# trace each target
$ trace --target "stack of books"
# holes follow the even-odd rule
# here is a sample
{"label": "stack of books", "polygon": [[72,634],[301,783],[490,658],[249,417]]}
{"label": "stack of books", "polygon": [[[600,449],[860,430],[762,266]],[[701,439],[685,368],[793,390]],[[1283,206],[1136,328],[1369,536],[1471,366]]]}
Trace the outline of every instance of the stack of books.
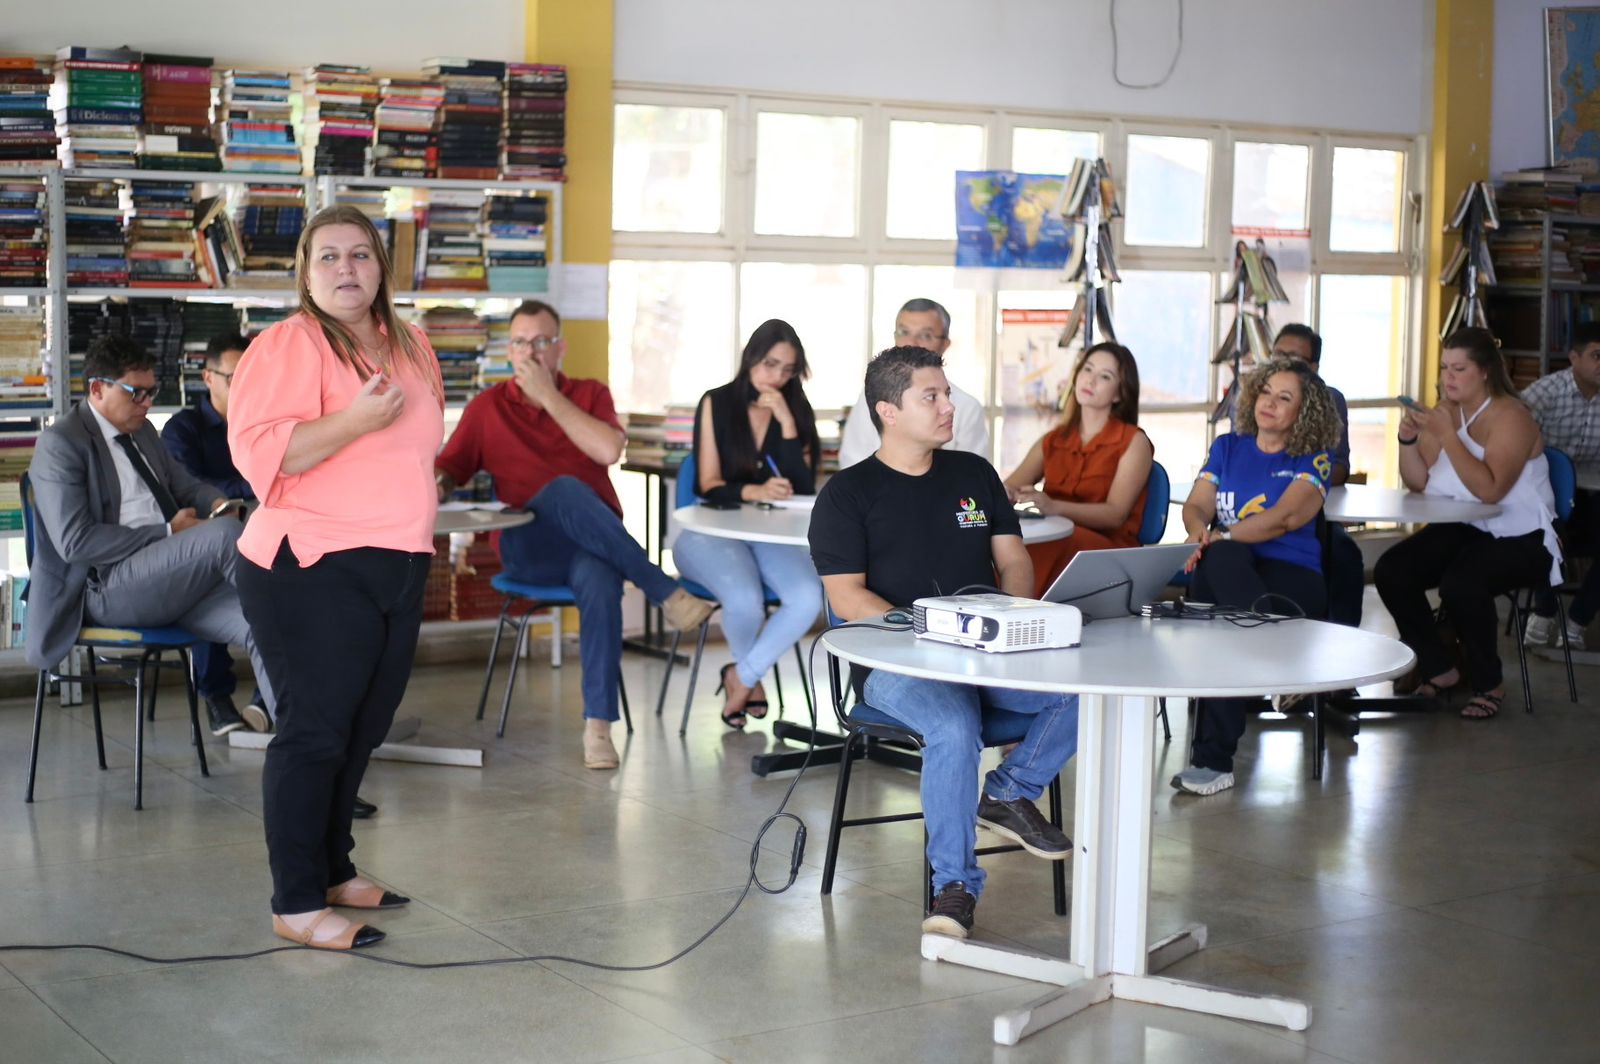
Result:
{"label": "stack of books", "polygon": [[307,130],[312,173],[323,174],[366,175],[369,171],[369,150],[374,134],[378,86],[368,67],[331,64],[321,64],[305,73],[305,126]]}
{"label": "stack of books", "polygon": [[222,169],[212,117],[212,58],[147,53],[144,57],[143,76],[143,119],[139,166],[145,169],[192,171],[218,171]]}
{"label": "stack of books", "polygon": [[271,306],[257,305],[246,307],[244,311],[243,335],[252,339],[271,326],[287,318],[298,311],[295,306],[275,305]]}
{"label": "stack of books", "polygon": [[184,405],[196,405],[199,396],[208,392],[202,374],[205,365],[206,347],[214,337],[241,331],[241,314],[233,305],[223,302],[197,300],[183,303],[181,309],[182,333],[181,378]]}
{"label": "stack of books", "polygon": [[431,307],[423,313],[419,322],[439,360],[446,402],[464,402],[472,398],[478,388],[478,361],[487,346],[488,334],[484,323],[472,309],[459,307]]}
{"label": "stack of books", "polygon": [[487,341],[483,352],[478,361],[478,389],[486,389],[513,378],[514,374],[509,356],[510,312],[484,314],[482,318],[487,334]]}
{"label": "stack of books", "polygon": [[288,71],[234,69],[224,71],[222,101],[225,169],[237,171],[299,174],[302,166],[301,151],[292,121],[291,79]]}
{"label": "stack of books", "polygon": [[8,181],[0,177],[0,289],[45,287],[47,278],[47,228],[45,187],[40,179],[19,178]]}
{"label": "stack of books", "polygon": [[384,78],[381,83],[380,98],[376,113],[376,133],[373,151],[373,171],[375,175],[414,178],[433,178],[436,174],[438,161],[436,120],[446,92],[438,81],[416,79]]}
{"label": "stack of books", "polygon": [[626,437],[623,463],[631,465],[658,466],[665,464],[665,415],[660,413],[629,412],[622,415]]}
{"label": "stack of books", "polygon": [[498,179],[501,154],[500,145],[503,122],[503,84],[507,64],[497,61],[436,57],[425,61],[424,70],[443,84],[445,94],[438,125],[439,162],[437,176],[448,179],[493,180]]}
{"label": "stack of books", "polygon": [[69,45],[58,50],[51,100],[61,137],[60,154],[63,166],[82,168],[135,168],[143,101],[140,53],[126,49],[103,49]]}
{"label": "stack of books", "polygon": [[0,168],[17,165],[47,165],[56,163],[59,140],[49,99],[53,75],[48,64],[27,56],[0,56]]}
{"label": "stack of books", "polygon": [[[1545,268],[1543,226],[1508,222],[1489,234],[1487,243],[1493,266],[1489,271],[1481,271],[1481,281],[1486,284],[1537,285],[1542,283]],[[1582,275],[1572,261],[1568,230],[1562,227],[1552,227],[1550,247],[1549,280],[1560,283],[1582,281]]]}
{"label": "stack of books", "polygon": [[[27,573],[7,573],[0,577],[0,648],[13,649],[25,646],[25,625],[26,605],[24,593],[28,585]],[[14,529],[21,530],[20,490],[17,484],[0,485],[0,492],[5,492],[6,506],[11,506],[11,497],[15,496],[16,511]]]}
{"label": "stack of books", "polygon": [[182,304],[166,298],[131,298],[121,308],[122,330],[153,358],[158,391],[155,402],[159,406],[176,406],[182,402],[183,337]]}
{"label": "stack of books", "polygon": [[1494,193],[1500,219],[1508,222],[1541,220],[1548,213],[1567,214],[1578,213],[1583,175],[1574,170],[1554,167],[1522,170],[1502,174]]}
{"label": "stack of books", "polygon": [[125,332],[121,318],[113,315],[117,305],[108,298],[90,302],[70,301],[66,307],[68,347],[68,396],[74,400],[81,400],[85,393],[83,369],[85,355],[89,347],[101,337]]}
{"label": "stack of books", "polygon": [[486,236],[482,242],[487,259],[488,289],[494,292],[543,293],[549,289],[546,261],[545,227],[548,201],[543,197],[504,195],[489,195],[485,211]]}
{"label": "stack of books", "polygon": [[65,247],[67,282],[68,286],[105,287],[126,287],[129,275],[119,184],[109,180],[67,179],[64,184]]}
{"label": "stack of books", "polygon": [[566,157],[564,147],[567,71],[565,66],[537,64],[511,63],[506,68],[504,147],[501,171],[506,178],[565,181]]}
{"label": "stack of books", "polygon": [[663,462],[669,466],[675,466],[692,453],[696,408],[694,404],[670,404],[667,408],[664,422],[663,443],[664,451]]}
{"label": "stack of books", "polygon": [[37,307],[0,307],[0,411],[45,407],[50,404],[49,377],[45,374],[43,351],[46,335],[43,311]]}
{"label": "stack of books", "polygon": [[234,281],[236,286],[251,288],[294,288],[295,251],[306,219],[304,189],[298,185],[248,185],[239,200],[235,213],[235,222],[243,253],[242,267]]}
{"label": "stack of books", "polygon": [[482,233],[482,218],[486,198],[484,193],[467,190],[436,190],[431,191],[428,204],[426,243],[420,251],[424,259],[423,277],[418,289],[435,291],[446,290],[483,291],[488,289]]}
{"label": "stack of books", "polygon": [[126,239],[130,286],[185,288],[206,288],[208,281],[198,273],[196,256],[198,250],[193,182],[153,182],[134,180],[131,184],[132,209],[129,215]]}

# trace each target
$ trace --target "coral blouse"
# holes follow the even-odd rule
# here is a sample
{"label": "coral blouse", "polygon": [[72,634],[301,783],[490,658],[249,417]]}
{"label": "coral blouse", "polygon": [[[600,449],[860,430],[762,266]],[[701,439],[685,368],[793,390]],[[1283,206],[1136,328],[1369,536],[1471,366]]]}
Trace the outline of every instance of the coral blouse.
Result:
{"label": "coral blouse", "polygon": [[[426,377],[398,359],[390,379],[406,393],[403,413],[389,426],[358,438],[302,474],[286,475],[280,469],[295,426],[348,407],[363,385],[354,369],[339,360],[316,320],[302,312],[274,325],[252,340],[232,380],[228,417],[228,438],[234,461],[261,501],[238,541],[241,554],[259,567],[270,568],[285,537],[302,567],[309,567],[328,552],[364,547],[431,553],[437,501],[433,460],[443,439],[442,381],[436,364]],[[425,334],[407,325],[430,353]]]}

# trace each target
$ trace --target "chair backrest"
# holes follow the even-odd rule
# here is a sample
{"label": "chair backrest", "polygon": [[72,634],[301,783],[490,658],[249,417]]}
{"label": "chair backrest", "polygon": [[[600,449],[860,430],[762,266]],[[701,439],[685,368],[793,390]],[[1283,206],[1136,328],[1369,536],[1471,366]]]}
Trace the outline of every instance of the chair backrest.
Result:
{"label": "chair backrest", "polygon": [[1576,475],[1575,466],[1571,457],[1564,452],[1554,447],[1546,447],[1544,452],[1549,468],[1549,477],[1555,500],[1556,516],[1563,521],[1570,519],[1575,505],[1576,487]]}
{"label": "chair backrest", "polygon": [[25,471],[20,478],[19,485],[23,517],[25,552],[26,563],[31,571],[35,546],[35,509],[30,476]]}
{"label": "chair backrest", "polygon": [[694,455],[691,451],[683,460],[677,469],[675,485],[675,509],[693,505],[698,501],[697,484],[697,469]]}
{"label": "chair backrest", "polygon": [[1137,536],[1140,545],[1150,545],[1159,543],[1164,535],[1168,521],[1171,490],[1169,476],[1160,462],[1152,462],[1147,487],[1145,507]]}

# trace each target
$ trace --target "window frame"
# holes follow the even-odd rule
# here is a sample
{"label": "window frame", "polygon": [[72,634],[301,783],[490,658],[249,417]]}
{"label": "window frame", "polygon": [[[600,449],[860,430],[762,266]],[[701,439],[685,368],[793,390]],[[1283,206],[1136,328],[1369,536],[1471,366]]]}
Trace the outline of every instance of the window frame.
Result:
{"label": "window frame", "polygon": [[[769,250],[807,250],[864,254],[868,245],[869,220],[863,193],[867,185],[866,175],[870,105],[851,105],[833,102],[805,102],[778,96],[752,95],[741,99],[741,117],[746,134],[742,139],[744,150],[734,171],[745,176],[746,191],[743,200],[743,250],[763,255]],[[757,164],[759,145],[759,117],[761,113],[856,118],[859,124],[857,134],[855,235],[847,237],[807,236],[757,233],[755,227]]]}

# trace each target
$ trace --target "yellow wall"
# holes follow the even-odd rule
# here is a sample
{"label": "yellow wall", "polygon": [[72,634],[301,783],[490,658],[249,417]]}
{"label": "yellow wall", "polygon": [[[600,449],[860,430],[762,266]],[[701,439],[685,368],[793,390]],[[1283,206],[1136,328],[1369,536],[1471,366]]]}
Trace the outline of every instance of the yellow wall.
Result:
{"label": "yellow wall", "polygon": [[1423,349],[1423,401],[1430,402],[1436,391],[1439,326],[1450,304],[1451,291],[1440,287],[1436,280],[1457,242],[1456,234],[1444,232],[1446,220],[1462,189],[1469,183],[1489,178],[1490,123],[1493,63],[1494,0],[1435,0],[1433,111],[1427,228],[1427,257],[1424,274],[1427,297]]}
{"label": "yellow wall", "polygon": [[[566,120],[567,185],[564,191],[563,252],[566,263],[609,264],[611,244],[614,0],[526,0],[526,61],[567,65],[569,81]],[[567,340],[566,372],[573,376],[608,380],[608,338],[606,321],[566,321],[562,331]]]}

